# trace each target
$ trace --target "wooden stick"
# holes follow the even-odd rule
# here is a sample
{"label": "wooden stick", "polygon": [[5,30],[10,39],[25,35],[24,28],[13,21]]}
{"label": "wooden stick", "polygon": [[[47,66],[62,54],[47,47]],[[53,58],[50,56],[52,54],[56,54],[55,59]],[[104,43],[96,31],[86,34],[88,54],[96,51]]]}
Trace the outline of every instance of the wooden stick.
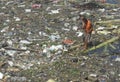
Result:
{"label": "wooden stick", "polygon": [[10,47],[6,47],[3,49],[9,50],[22,51],[27,51],[28,50],[32,52],[39,52],[39,50],[27,49],[14,48]]}

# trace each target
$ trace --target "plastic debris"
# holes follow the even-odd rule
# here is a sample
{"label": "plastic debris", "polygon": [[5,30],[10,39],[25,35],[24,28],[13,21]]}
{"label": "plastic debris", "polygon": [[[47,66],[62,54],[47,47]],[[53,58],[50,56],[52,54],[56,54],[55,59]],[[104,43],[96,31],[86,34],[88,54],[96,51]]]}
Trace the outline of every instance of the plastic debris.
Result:
{"label": "plastic debris", "polygon": [[11,40],[7,40],[7,44],[10,46],[14,45],[13,44],[13,41]]}
{"label": "plastic debris", "polygon": [[14,1],[10,1],[5,4],[6,5],[8,5],[14,3]]}
{"label": "plastic debris", "polygon": [[75,26],[73,26],[73,30],[76,31],[77,31],[79,27]]}
{"label": "plastic debris", "polygon": [[102,34],[106,35],[112,33],[109,31],[103,30],[105,31],[97,31],[98,34]]}
{"label": "plastic debris", "polygon": [[80,15],[88,15],[89,17],[90,13],[86,11],[82,12],[80,12]]}
{"label": "plastic debris", "polygon": [[3,79],[4,75],[4,74],[0,72],[0,79]]}
{"label": "plastic debris", "polygon": [[49,36],[50,40],[55,41],[60,39],[60,35],[51,35]]}
{"label": "plastic debris", "polygon": [[120,57],[118,57],[114,60],[117,61],[119,61],[120,63]]}
{"label": "plastic debris", "polygon": [[20,21],[22,20],[18,17],[14,17],[15,21]]}
{"label": "plastic debris", "polygon": [[9,26],[5,27],[0,31],[3,32],[7,32],[9,28]]}
{"label": "plastic debris", "polygon": [[27,78],[25,77],[20,77],[14,76],[16,77],[10,77],[6,80],[9,82],[11,81],[14,82],[26,82],[27,80]]}
{"label": "plastic debris", "polygon": [[52,10],[47,14],[58,14],[60,9],[56,9],[58,10]]}
{"label": "plastic debris", "polygon": [[95,30],[102,30],[106,28],[104,27],[100,27]]}
{"label": "plastic debris", "polygon": [[26,5],[18,5],[18,7],[24,8]]}
{"label": "plastic debris", "polygon": [[50,36],[44,32],[40,31],[42,32],[39,32],[39,35],[42,36]]}
{"label": "plastic debris", "polygon": [[20,40],[20,42],[18,43],[25,44],[31,44],[32,42],[25,40]]}
{"label": "plastic debris", "polygon": [[69,39],[65,39],[64,41],[63,39],[63,44],[67,45],[71,45],[75,42]]}
{"label": "plastic debris", "polygon": [[98,11],[103,12],[101,13],[105,12],[105,9],[104,8],[102,9],[98,9]]}
{"label": "plastic debris", "polygon": [[14,56],[16,52],[17,51],[11,50],[7,50],[5,51],[9,56],[14,57]]}
{"label": "plastic debris", "polygon": [[76,32],[77,36],[80,37],[83,35],[83,32]]}
{"label": "plastic debris", "polygon": [[112,24],[111,28],[117,29],[118,27],[119,26],[113,25]]}
{"label": "plastic debris", "polygon": [[71,24],[68,23],[64,23],[64,26],[67,27]]}
{"label": "plastic debris", "polygon": [[41,7],[43,5],[39,4],[34,4],[33,3],[32,8],[36,8],[37,9]]}
{"label": "plastic debris", "polygon": [[93,77],[97,77],[97,75],[95,74],[90,74],[89,76]]}
{"label": "plastic debris", "polygon": [[50,79],[46,82],[55,82],[55,80],[51,79]]}
{"label": "plastic debris", "polygon": [[26,13],[30,13],[31,11],[31,9],[25,9],[25,10]]}
{"label": "plastic debris", "polygon": [[52,45],[49,49],[51,51],[55,51],[64,49],[63,48],[63,46],[61,45]]}
{"label": "plastic debris", "polygon": [[7,61],[10,66],[12,67],[14,65],[13,61]]}

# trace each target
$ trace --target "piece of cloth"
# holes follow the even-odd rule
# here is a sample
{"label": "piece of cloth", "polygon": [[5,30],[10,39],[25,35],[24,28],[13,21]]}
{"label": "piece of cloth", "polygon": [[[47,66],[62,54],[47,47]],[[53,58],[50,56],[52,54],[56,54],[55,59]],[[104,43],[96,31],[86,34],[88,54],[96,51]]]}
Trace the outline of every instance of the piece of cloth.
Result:
{"label": "piece of cloth", "polygon": [[87,20],[87,22],[85,26],[85,32],[87,33],[91,33],[93,31],[92,24],[90,20]]}

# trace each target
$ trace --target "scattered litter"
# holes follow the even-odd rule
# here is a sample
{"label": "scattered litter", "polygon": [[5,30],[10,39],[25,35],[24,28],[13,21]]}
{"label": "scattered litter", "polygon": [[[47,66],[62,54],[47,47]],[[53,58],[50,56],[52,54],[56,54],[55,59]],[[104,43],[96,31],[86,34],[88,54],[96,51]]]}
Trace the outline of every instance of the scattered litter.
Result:
{"label": "scattered litter", "polygon": [[[103,42],[108,39],[113,38],[118,36],[120,31],[119,24],[119,17],[120,19],[119,12],[120,8],[115,5],[108,5],[98,3],[105,6],[98,7],[97,3],[90,4],[82,3],[83,0],[25,0],[1,0],[0,3],[0,36],[0,81],[11,82],[39,82],[37,81],[44,82],[80,82],[78,81],[87,82],[106,82],[112,79],[119,81],[120,73],[118,73],[119,69],[117,68],[119,64],[120,58],[118,54],[120,50],[119,44],[119,40],[117,40],[106,47],[105,46],[106,51],[103,49],[97,47]],[[82,27],[82,21],[78,20],[80,14],[91,20],[95,26],[94,27],[94,35],[92,31],[92,38],[90,43],[88,46],[88,53],[84,53],[83,48],[83,44],[81,36],[83,36],[83,33],[81,29],[78,30],[79,27]],[[81,78],[73,77],[75,76],[79,76]],[[69,1],[73,1],[73,5]],[[52,78],[45,79],[50,76]],[[73,6],[77,6],[77,7],[72,8]],[[59,74],[59,77],[55,76]],[[92,49],[96,50],[90,51]],[[113,77],[116,75],[118,77]],[[80,4],[80,6],[78,5],[76,4]],[[110,46],[114,46],[114,48]]]}

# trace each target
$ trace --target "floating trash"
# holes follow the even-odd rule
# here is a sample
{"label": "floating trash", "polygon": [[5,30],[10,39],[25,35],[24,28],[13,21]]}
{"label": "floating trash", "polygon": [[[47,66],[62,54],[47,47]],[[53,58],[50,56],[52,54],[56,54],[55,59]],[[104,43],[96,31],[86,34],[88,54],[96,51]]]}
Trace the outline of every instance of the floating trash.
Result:
{"label": "floating trash", "polygon": [[37,9],[41,7],[43,5],[39,4],[34,4],[33,3],[32,8],[36,8]]}
{"label": "floating trash", "polygon": [[73,26],[72,30],[77,31],[79,27],[75,26]]}
{"label": "floating trash", "polygon": [[4,75],[4,74],[0,72],[0,79],[3,79]]}
{"label": "floating trash", "polygon": [[97,77],[97,75],[95,74],[90,74],[89,76],[93,77]]}
{"label": "floating trash", "polygon": [[0,31],[3,32],[7,32],[9,28],[9,26],[5,27]]}
{"label": "floating trash", "polygon": [[14,65],[13,61],[7,61],[10,66],[12,67]]}
{"label": "floating trash", "polygon": [[104,30],[102,31],[97,31],[98,34],[101,34],[106,35],[112,33],[110,31]]}
{"label": "floating trash", "polygon": [[31,44],[32,42],[25,40],[20,40],[20,42],[18,43],[25,44]]}
{"label": "floating trash", "polygon": [[14,57],[14,56],[16,52],[15,50],[5,50],[5,51],[9,56]]}
{"label": "floating trash", "polygon": [[13,41],[11,40],[7,40],[7,44],[10,46],[14,45],[13,44]]}
{"label": "floating trash", "polygon": [[63,46],[61,45],[52,45],[49,49],[51,51],[55,51],[64,49],[63,48]]}
{"label": "floating trash", "polygon": [[24,8],[26,5],[18,5],[18,7]]}
{"label": "floating trash", "polygon": [[69,23],[64,23],[64,26],[67,27],[71,24]]}
{"label": "floating trash", "polygon": [[88,15],[89,17],[90,13],[85,11],[84,12],[80,12],[80,15]]}
{"label": "floating trash", "polygon": [[105,12],[105,9],[104,8],[102,9],[98,9],[98,11],[103,12],[101,13]]}
{"label": "floating trash", "polygon": [[50,40],[55,41],[60,39],[61,38],[60,35],[51,35],[49,36]]}
{"label": "floating trash", "polygon": [[50,79],[46,82],[55,82],[55,80],[51,79]]}
{"label": "floating trash", "polygon": [[104,27],[100,27],[95,30],[102,30],[106,28]]}
{"label": "floating trash", "polygon": [[56,9],[58,10],[52,10],[47,14],[58,14],[60,9]]}
{"label": "floating trash", "polygon": [[83,35],[83,32],[76,32],[77,36],[80,37]]}
{"label": "floating trash", "polygon": [[75,42],[69,39],[66,39],[61,42],[65,45],[71,45]]}
{"label": "floating trash", "polygon": [[120,57],[118,57],[114,60],[117,61],[119,61],[120,63]]}
{"label": "floating trash", "polygon": [[26,13],[30,13],[31,11],[31,9],[25,9],[25,10]]}
{"label": "floating trash", "polygon": [[15,21],[20,21],[22,20],[18,17],[14,17]]}

